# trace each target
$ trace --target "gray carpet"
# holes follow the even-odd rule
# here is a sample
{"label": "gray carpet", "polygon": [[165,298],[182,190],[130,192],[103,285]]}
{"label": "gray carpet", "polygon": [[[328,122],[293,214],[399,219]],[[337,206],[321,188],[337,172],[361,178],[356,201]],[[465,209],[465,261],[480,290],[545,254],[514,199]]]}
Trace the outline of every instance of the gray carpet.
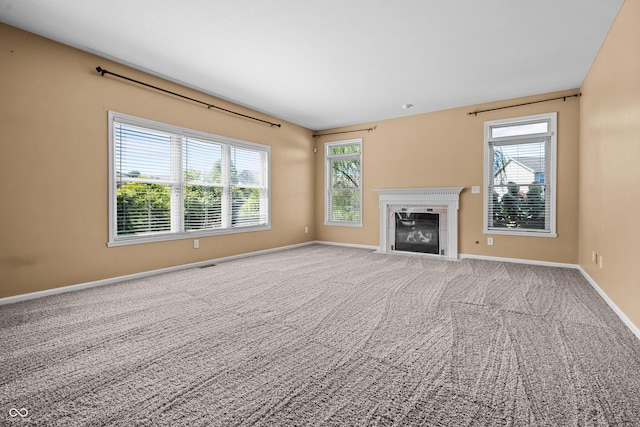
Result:
{"label": "gray carpet", "polygon": [[0,424],[75,426],[340,426],[363,425],[436,426],[640,426],[640,343],[576,270],[474,260],[446,261],[375,253],[358,249],[316,245],[163,275],[0,306]]}

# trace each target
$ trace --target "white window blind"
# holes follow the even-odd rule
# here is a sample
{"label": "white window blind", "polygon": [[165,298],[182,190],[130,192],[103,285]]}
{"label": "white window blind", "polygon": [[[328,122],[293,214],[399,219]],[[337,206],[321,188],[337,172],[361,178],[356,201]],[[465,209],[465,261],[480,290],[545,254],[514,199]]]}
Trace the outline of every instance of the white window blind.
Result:
{"label": "white window blind", "polygon": [[325,144],[326,181],[325,216],[325,223],[331,225],[362,225],[361,201],[362,197],[361,175],[362,157],[362,139],[356,139]]}
{"label": "white window blind", "polygon": [[171,232],[172,227],[171,216],[171,194],[177,183],[173,180],[175,174],[171,160],[172,144],[171,135],[131,126],[126,126],[116,123],[115,129],[116,187],[117,209],[117,224],[118,234],[122,236],[143,235]]}
{"label": "white window blind", "polygon": [[222,153],[223,149],[222,145],[190,138],[186,138],[184,146],[183,162],[184,178],[184,206],[185,230],[206,230],[222,228],[223,201],[224,183],[222,178],[224,173]]}
{"label": "white window blind", "polygon": [[257,150],[235,147],[231,147],[231,206],[232,212],[231,225],[236,228],[265,223],[267,219],[266,214],[267,195],[265,184],[266,178],[264,174],[266,169],[265,164],[266,160],[265,153]]}
{"label": "white window blind", "polygon": [[247,231],[269,229],[269,147],[110,112],[110,245],[144,242],[232,232],[236,230]]}
{"label": "white window blind", "polygon": [[485,233],[491,233],[555,236],[555,223],[556,129],[556,113],[489,122],[485,122]]}

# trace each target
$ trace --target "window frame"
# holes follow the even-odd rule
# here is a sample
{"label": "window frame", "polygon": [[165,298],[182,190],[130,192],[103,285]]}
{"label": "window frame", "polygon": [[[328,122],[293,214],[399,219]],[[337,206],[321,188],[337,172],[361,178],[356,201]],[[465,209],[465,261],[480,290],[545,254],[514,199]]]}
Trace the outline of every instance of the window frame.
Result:
{"label": "window frame", "polygon": [[[325,173],[325,188],[324,195],[325,213],[324,224],[330,226],[363,227],[363,205],[362,201],[363,173],[363,138],[353,139],[329,142],[325,143],[324,153]],[[351,160],[356,158],[360,163],[360,180],[358,188],[359,206],[359,221],[338,221],[332,220],[332,185],[333,181],[332,166],[332,160]],[[331,150],[336,147],[345,146],[352,146],[359,145],[359,153],[347,154],[341,154],[337,155],[331,154]]]}
{"label": "window frame", "polygon": [[[271,185],[270,181],[271,161],[270,146],[223,136],[111,111],[108,111],[108,160],[109,164],[108,201],[109,215],[107,247],[166,241],[229,234],[271,230]],[[266,194],[266,206],[264,206],[266,222],[261,224],[234,227],[229,220],[219,228],[212,229],[186,230],[185,225],[184,189],[191,181],[184,176],[182,157],[183,146],[188,138],[219,145],[228,152],[234,147],[257,151],[265,154],[262,163],[264,184],[261,189]],[[177,180],[177,186],[172,185],[171,196],[171,230],[156,234],[132,235],[126,236],[118,235],[117,197],[117,169],[115,124],[127,125],[171,135],[171,162],[179,164],[180,171],[171,177],[171,181]],[[223,192],[229,194],[229,201],[223,200],[222,204],[229,203],[228,209],[231,213],[231,199],[232,188],[238,184],[232,184],[230,176],[222,179]],[[229,172],[231,168],[223,166],[223,173]],[[179,144],[178,150],[173,144]],[[173,156],[180,156],[179,161]]]}
{"label": "window frame", "polygon": [[[484,175],[483,230],[483,234],[557,238],[556,220],[557,216],[556,212],[557,206],[557,112],[488,121],[484,122]],[[489,228],[489,210],[490,186],[493,179],[493,151],[490,143],[500,143],[504,145],[515,145],[526,142],[527,138],[548,137],[549,141],[548,150],[545,151],[545,186],[548,182],[548,192],[545,196],[545,203],[549,203],[549,228],[540,230],[532,229],[519,229]],[[532,124],[543,122],[548,122],[547,132],[541,133],[532,133],[514,136],[492,137],[492,129],[502,127]]]}

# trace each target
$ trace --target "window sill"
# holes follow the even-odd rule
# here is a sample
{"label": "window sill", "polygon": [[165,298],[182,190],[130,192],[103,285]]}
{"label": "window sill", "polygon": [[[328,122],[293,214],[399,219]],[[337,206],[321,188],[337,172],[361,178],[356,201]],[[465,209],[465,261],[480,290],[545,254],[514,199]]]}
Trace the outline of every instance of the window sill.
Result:
{"label": "window sill", "polygon": [[172,234],[138,237],[113,239],[107,242],[107,247],[114,247],[150,243],[179,240],[208,237],[214,236],[241,233],[263,231],[267,231],[271,229],[270,224],[260,226],[251,226],[238,228],[201,232],[188,232],[177,234]]}
{"label": "window sill", "polygon": [[325,221],[324,224],[326,226],[332,226],[351,227],[363,227],[363,225],[361,222],[357,223],[347,222],[333,222]]}
{"label": "window sill", "polygon": [[524,237],[533,237],[552,238],[556,238],[558,237],[557,233],[547,232],[525,231],[512,231],[494,230],[490,230],[484,229],[482,234],[497,235],[513,236]]}

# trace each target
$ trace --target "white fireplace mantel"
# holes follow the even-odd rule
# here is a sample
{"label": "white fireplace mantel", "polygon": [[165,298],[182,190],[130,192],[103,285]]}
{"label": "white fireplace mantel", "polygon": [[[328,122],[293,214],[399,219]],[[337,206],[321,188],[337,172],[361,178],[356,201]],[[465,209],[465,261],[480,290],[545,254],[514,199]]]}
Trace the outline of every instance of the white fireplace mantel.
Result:
{"label": "white fireplace mantel", "polygon": [[391,252],[388,233],[389,227],[389,210],[390,206],[400,205],[434,207],[447,207],[447,221],[448,225],[447,230],[448,250],[444,257],[457,259],[458,256],[457,249],[459,195],[464,187],[447,187],[445,188],[410,188],[388,189],[380,189],[374,190],[379,194],[380,217],[380,252]]}

